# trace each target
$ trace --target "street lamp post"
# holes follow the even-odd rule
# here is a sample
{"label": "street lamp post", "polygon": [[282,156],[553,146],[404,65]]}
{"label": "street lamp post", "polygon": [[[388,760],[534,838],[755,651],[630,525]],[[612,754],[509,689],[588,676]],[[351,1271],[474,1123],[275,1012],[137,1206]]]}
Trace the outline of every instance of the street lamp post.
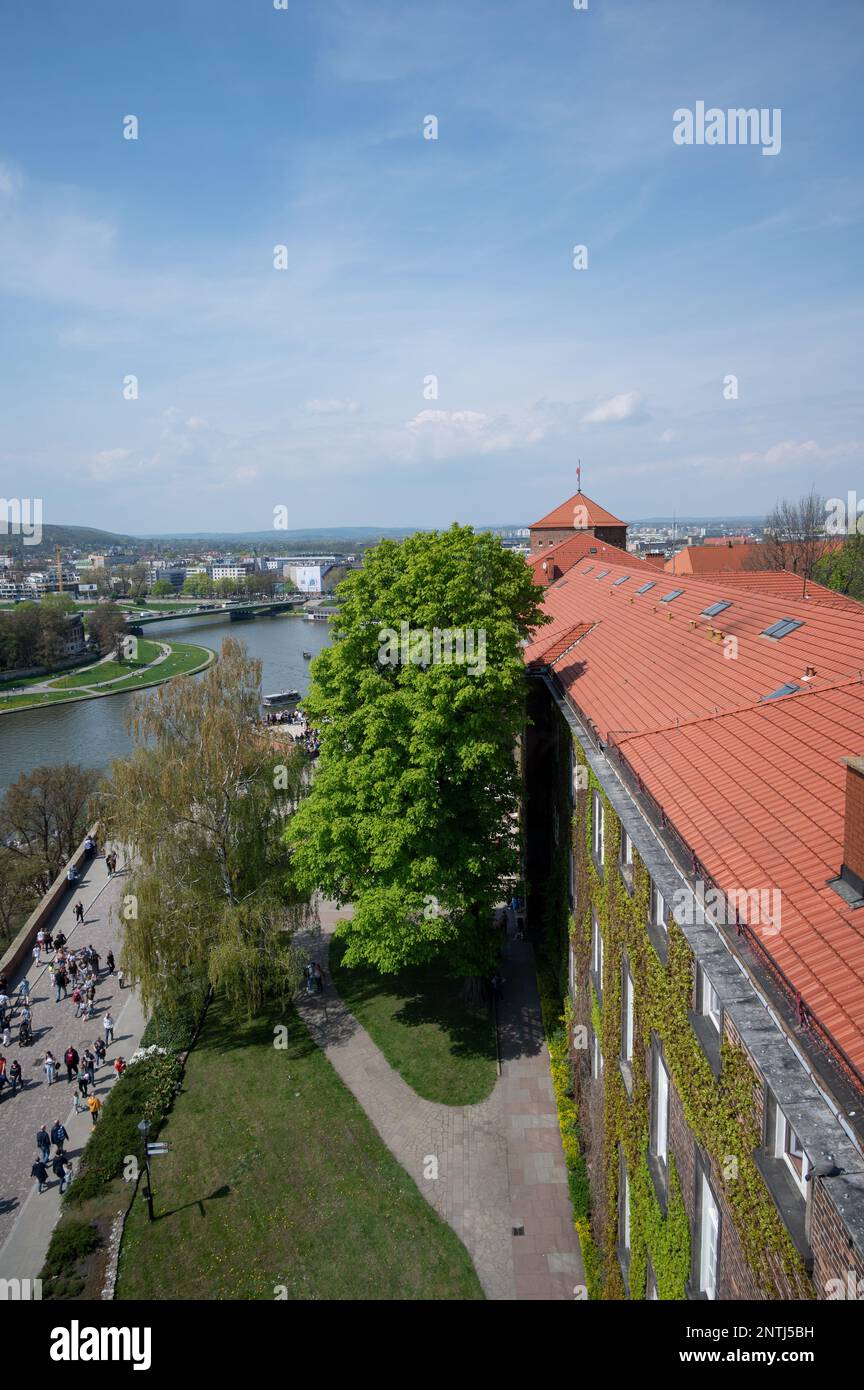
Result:
{"label": "street lamp post", "polygon": [[151,1125],[149,1121],[143,1118],[137,1127],[142,1136],[146,1177],[145,1195],[148,1206],[148,1218],[151,1223],[155,1220],[154,1213],[152,1183],[152,1177],[149,1158],[148,1145],[148,1137]]}

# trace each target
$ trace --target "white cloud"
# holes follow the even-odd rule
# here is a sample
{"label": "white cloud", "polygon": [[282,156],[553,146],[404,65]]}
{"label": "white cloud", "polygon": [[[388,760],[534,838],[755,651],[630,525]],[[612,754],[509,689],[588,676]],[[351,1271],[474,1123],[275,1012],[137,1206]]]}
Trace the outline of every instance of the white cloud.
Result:
{"label": "white cloud", "polygon": [[637,390],[617,395],[601,402],[591,410],[582,416],[581,424],[619,423],[628,420],[633,421],[647,419],[647,413],[642,405],[641,395]]}
{"label": "white cloud", "polygon": [[676,441],[680,438],[679,432],[673,429],[666,429],[658,438],[658,442],[669,444]]}
{"label": "white cloud", "polygon": [[545,429],[533,422],[522,425],[513,422],[504,417],[492,417],[482,412],[470,411],[424,410],[405,424],[415,452],[437,458],[457,457],[469,453],[489,454],[539,442],[544,437]]}
{"label": "white cloud", "polygon": [[21,184],[21,179],[19,174],[8,165],[4,163],[0,163],[0,196],[11,198],[16,195]]}
{"label": "white cloud", "polygon": [[751,452],[739,454],[737,462],[742,465],[781,470],[853,455],[860,452],[863,448],[861,441],[849,441],[828,447],[821,446],[813,439],[804,441],[787,440],[779,442],[762,452]]}
{"label": "white cloud", "polygon": [[328,399],[319,399],[315,398],[306,402],[305,408],[308,413],[319,415],[344,414],[356,414],[360,408],[359,404],[352,400]]}

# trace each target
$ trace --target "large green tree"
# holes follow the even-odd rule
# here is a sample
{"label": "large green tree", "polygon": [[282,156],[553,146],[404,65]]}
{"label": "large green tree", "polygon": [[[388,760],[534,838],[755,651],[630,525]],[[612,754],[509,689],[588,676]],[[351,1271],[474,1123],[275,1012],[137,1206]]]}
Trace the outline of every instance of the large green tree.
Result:
{"label": "large green tree", "polygon": [[47,890],[82,839],[93,818],[99,773],[72,763],[54,767],[42,766],[22,775],[7,789],[0,806],[0,837],[11,855],[16,859],[18,871],[40,895]]}
{"label": "large green tree", "polygon": [[304,759],[299,752],[274,746],[266,729],[259,724],[261,663],[249,659],[242,643],[226,638],[218,661],[197,680],[172,682],[137,700],[129,725],[136,745],[130,758],[114,763],[103,803],[106,836],[125,845],[132,868],[125,907],[124,962],[139,981],[145,1006],[170,1005],[209,984],[223,988],[238,1015],[253,1016],[268,996],[288,1001],[300,978],[300,959],[292,944],[293,932],[308,920],[308,903],[290,884],[290,857],[282,836],[284,818],[302,794]]}
{"label": "large green tree", "polygon": [[[445,952],[466,980],[467,997],[477,997],[496,960],[491,911],[518,872],[517,839],[518,782],[515,751],[524,711],[523,639],[544,618],[539,607],[541,593],[522,557],[504,549],[496,538],[456,525],[446,532],[417,534],[402,542],[383,540],[339,588],[344,601],[333,627],[333,644],[315,659],[305,710],[323,736],[312,791],[286,829],[301,880],[343,903],[354,902],[354,918],[340,930],[347,940],[346,964],[368,962],[387,973]],[[458,661],[460,634],[465,658]]]}
{"label": "large green tree", "polygon": [[831,551],[818,562],[814,574],[814,578],[839,592],[860,600],[864,600],[864,534],[856,531],[845,537],[842,545]]}

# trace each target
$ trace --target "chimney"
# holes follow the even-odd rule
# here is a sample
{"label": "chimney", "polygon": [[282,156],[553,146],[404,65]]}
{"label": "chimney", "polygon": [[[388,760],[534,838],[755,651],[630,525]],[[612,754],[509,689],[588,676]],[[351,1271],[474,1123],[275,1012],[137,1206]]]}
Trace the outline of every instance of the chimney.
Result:
{"label": "chimney", "polygon": [[844,832],[844,852],[841,876],[853,885],[859,893],[864,894],[864,756],[843,758],[846,768],[846,786]]}

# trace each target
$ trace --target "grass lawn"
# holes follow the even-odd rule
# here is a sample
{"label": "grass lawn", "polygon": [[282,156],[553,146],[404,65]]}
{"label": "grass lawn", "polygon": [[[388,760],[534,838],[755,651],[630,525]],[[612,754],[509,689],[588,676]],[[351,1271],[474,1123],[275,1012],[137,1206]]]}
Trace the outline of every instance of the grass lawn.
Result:
{"label": "grass lawn", "polygon": [[490,1009],[468,1009],[461,1001],[461,979],[447,975],[441,966],[415,967],[392,976],[382,976],[370,968],[345,969],[341,964],[345,945],[337,939],[331,942],[330,961],[334,984],[352,1013],[358,1018],[388,1060],[417,1094],[429,1100],[457,1106],[476,1103],[489,1096],[497,1079],[494,1021]]}
{"label": "grass lawn", "polygon": [[52,683],[52,689],[74,689],[81,686],[100,683],[125,676],[147,665],[158,657],[161,649],[160,643],[138,639],[138,659],[121,662],[114,660],[90,667],[85,670],[58,679]]}
{"label": "grass lawn", "polygon": [[[237,1029],[214,1005],[188,1064],[183,1092],[160,1136],[172,1146],[168,1156],[153,1160],[156,1221],[150,1226],[140,1192],[126,1223],[119,1268],[117,1299],[462,1300],[484,1297],[471,1261],[459,1239],[437,1216],[384,1145],[360,1107],[295,1014],[264,1014],[252,1024]],[[286,1026],[287,1047],[274,1047],[274,1028]]]}

